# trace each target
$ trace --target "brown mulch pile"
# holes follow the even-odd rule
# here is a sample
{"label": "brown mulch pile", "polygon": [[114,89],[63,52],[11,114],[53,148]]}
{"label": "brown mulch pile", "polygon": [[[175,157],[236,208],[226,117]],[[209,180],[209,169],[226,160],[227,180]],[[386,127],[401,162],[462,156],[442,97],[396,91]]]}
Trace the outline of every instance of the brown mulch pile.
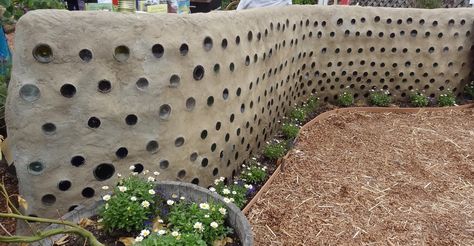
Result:
{"label": "brown mulch pile", "polygon": [[[11,201],[16,203],[17,199],[18,189],[18,182],[16,176],[12,174],[7,171],[8,166],[5,160],[1,160],[0,163],[0,182],[4,182],[6,190],[10,196]],[[0,218],[0,235],[3,236],[10,234],[15,235],[16,222],[14,219],[10,219]],[[7,208],[6,199],[0,195],[0,213],[7,213]],[[8,233],[4,231],[7,229]]]}
{"label": "brown mulch pile", "polygon": [[377,113],[347,113],[332,116],[304,130],[285,164],[285,172],[276,177],[270,188],[252,208],[247,216],[252,225],[255,236],[256,245],[440,245],[474,245],[474,109],[450,111],[426,112],[413,114]]}

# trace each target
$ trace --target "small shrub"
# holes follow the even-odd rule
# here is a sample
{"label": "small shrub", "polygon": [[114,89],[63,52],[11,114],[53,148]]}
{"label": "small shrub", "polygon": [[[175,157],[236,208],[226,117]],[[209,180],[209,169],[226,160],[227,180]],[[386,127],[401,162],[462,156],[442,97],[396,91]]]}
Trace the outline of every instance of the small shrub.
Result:
{"label": "small shrub", "polygon": [[307,116],[307,112],[304,107],[296,107],[290,112],[290,116],[289,116],[291,121],[295,123],[300,123],[304,121],[305,120]]}
{"label": "small shrub", "polygon": [[339,95],[337,101],[338,105],[343,107],[347,107],[351,106],[354,102],[354,98],[353,94],[348,91],[344,91],[340,94]]}
{"label": "small shrub", "polygon": [[455,97],[453,93],[450,91],[448,91],[448,92],[444,94],[440,94],[438,97],[438,106],[443,107],[450,106],[454,106],[456,103]]}
{"label": "small shrub", "polygon": [[468,96],[470,97],[470,99],[474,100],[474,81],[471,81],[471,82],[465,85],[464,89],[464,93]]}
{"label": "small shrub", "polygon": [[261,183],[266,180],[267,175],[267,171],[266,173],[267,168],[266,166],[262,166],[258,161],[252,160],[248,165],[247,167],[244,163],[244,165],[242,165],[243,169],[240,177],[244,182],[252,184],[256,184]]}
{"label": "small shrub", "polygon": [[299,132],[299,127],[297,124],[293,123],[283,123],[282,126],[282,132],[285,138],[288,139],[292,139],[296,138]]}
{"label": "small shrub", "polygon": [[282,157],[286,154],[287,150],[287,143],[285,142],[281,142],[279,143],[275,143],[269,144],[264,148],[263,153],[264,156],[272,160],[276,160]]}
{"label": "small shrub", "polygon": [[416,91],[411,94],[409,98],[410,100],[411,105],[415,107],[424,107],[428,106],[429,102],[429,98],[422,93],[423,92]]}
{"label": "small shrub", "polygon": [[211,203],[188,203],[183,201],[171,205],[168,219],[169,225],[173,227],[173,230],[182,233],[190,233],[188,234],[196,233],[201,235],[203,240],[210,245],[215,241],[223,238],[228,234],[232,232],[231,228],[227,227],[224,223],[227,212],[222,205]]}
{"label": "small shrub", "polygon": [[247,191],[252,187],[247,187],[242,184],[240,184],[237,182],[234,183],[229,185],[225,185],[224,181],[224,177],[220,177],[220,178],[215,180],[214,183],[215,186],[210,188],[211,191],[216,192],[220,195],[223,196],[225,201],[234,203],[237,207],[241,208],[245,205],[247,201],[247,196],[246,198]]}
{"label": "small shrub", "polygon": [[[148,216],[152,214],[155,203],[154,195],[155,193],[154,189],[153,176],[146,179],[137,175],[133,175],[120,181],[114,189],[113,194],[104,195],[103,198],[106,202],[104,206],[100,209],[99,214],[105,229],[109,231],[118,230],[124,230],[128,232],[140,230],[143,226],[144,222],[148,219]],[[103,186],[104,189],[109,187]]]}
{"label": "small shrub", "polygon": [[207,246],[206,242],[202,239],[201,235],[194,233],[181,233],[177,231],[170,232],[164,230],[159,233],[165,233],[161,235],[157,233],[154,233],[145,239],[141,236],[137,237],[134,245],[143,246],[172,246],[170,245],[177,246]]}
{"label": "small shrub", "polygon": [[315,111],[318,108],[319,104],[319,98],[313,95],[309,97],[304,107],[305,107],[306,114],[308,114]]}
{"label": "small shrub", "polygon": [[391,99],[390,94],[388,90],[379,90],[377,91],[371,91],[370,95],[369,96],[369,103],[372,105],[380,107],[386,107],[390,105],[391,101]]}
{"label": "small shrub", "polygon": [[442,1],[440,0],[415,0],[415,7],[418,8],[432,9],[437,8],[441,8],[442,6]]}

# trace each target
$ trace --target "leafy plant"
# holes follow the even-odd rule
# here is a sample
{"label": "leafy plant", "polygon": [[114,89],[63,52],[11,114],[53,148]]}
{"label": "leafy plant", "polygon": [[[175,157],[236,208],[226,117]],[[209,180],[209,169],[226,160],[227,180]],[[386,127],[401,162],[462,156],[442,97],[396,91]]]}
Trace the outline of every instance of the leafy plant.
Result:
{"label": "leafy plant", "polygon": [[297,124],[293,123],[283,123],[281,128],[282,132],[286,139],[292,139],[296,138],[299,132],[299,127]]}
{"label": "leafy plant", "polygon": [[165,231],[164,230],[164,234],[160,235],[159,233],[154,233],[146,238],[142,241],[137,242],[133,245],[144,246],[207,246],[206,242],[202,239],[201,235],[194,233],[180,233],[176,231],[174,232],[169,232]]}
{"label": "leafy plant", "polygon": [[228,185],[227,186],[224,182],[225,179],[222,177],[220,178],[215,180],[214,183],[214,187],[211,187],[210,190],[219,194],[224,197],[224,201],[234,203],[237,207],[241,208],[245,205],[247,201],[247,196],[246,198],[247,190],[251,187],[241,184],[238,183],[238,182]]}
{"label": "leafy plant", "polygon": [[369,103],[372,105],[380,107],[386,107],[390,105],[391,101],[390,92],[387,90],[379,90],[377,91],[373,90],[370,92],[369,99]]}
{"label": "leafy plant", "polygon": [[300,5],[312,5],[316,4],[316,1],[314,0],[295,0],[291,3],[293,4]]}
{"label": "leafy plant", "polygon": [[307,116],[307,112],[305,108],[306,107],[296,107],[291,111],[289,116],[291,121],[297,123],[303,122],[306,118]]}
{"label": "leafy plant", "polygon": [[339,94],[337,101],[338,105],[342,106],[343,107],[347,107],[351,106],[354,102],[354,98],[353,94],[348,91],[344,90],[341,94]]}
{"label": "leafy plant", "polygon": [[450,91],[448,91],[448,92],[444,94],[440,94],[438,97],[438,106],[443,107],[450,106],[454,106],[456,103],[455,97],[453,93]]}
{"label": "leafy plant", "polygon": [[173,230],[182,233],[196,233],[201,235],[203,240],[211,246],[214,241],[222,239],[228,234],[232,232],[231,228],[227,227],[224,223],[227,212],[222,205],[211,203],[188,203],[184,201],[180,201],[182,202],[171,204],[170,211],[168,219],[169,225],[173,227]]}
{"label": "leafy plant", "polygon": [[319,98],[313,95],[309,97],[304,107],[305,107],[306,114],[308,114],[316,110],[319,105]]}
{"label": "leafy plant", "polygon": [[286,154],[287,150],[287,143],[285,142],[278,142],[276,143],[269,144],[264,148],[263,152],[263,155],[268,158],[274,160],[276,160],[282,157]]}
{"label": "leafy plant", "polygon": [[244,182],[252,184],[256,184],[261,183],[265,180],[267,176],[267,172],[266,171],[267,167],[266,166],[262,166],[259,162],[253,160],[252,159],[248,165],[249,166],[242,165],[243,169],[241,173],[240,177]]}
{"label": "leafy plant", "polygon": [[140,230],[143,226],[144,223],[152,213],[155,203],[155,194],[153,181],[156,180],[152,177],[150,177],[146,180],[142,177],[137,175],[133,175],[120,181],[114,189],[113,195],[104,195],[103,198],[106,202],[99,212],[99,214],[105,229],[109,231],[118,230],[124,230],[128,232]]}
{"label": "leafy plant", "polygon": [[471,81],[471,82],[465,85],[464,89],[464,93],[469,96],[470,96],[470,98],[474,100],[474,81]]}
{"label": "leafy plant", "polygon": [[428,97],[421,92],[417,91],[410,95],[410,103],[415,107],[424,107],[428,106],[429,102],[429,101]]}
{"label": "leafy plant", "polygon": [[42,9],[64,9],[65,5],[63,1],[59,0],[0,0],[0,5],[4,7],[5,9],[3,16],[1,20],[2,24],[12,24],[27,12],[31,10]]}
{"label": "leafy plant", "polygon": [[432,9],[437,8],[441,8],[442,6],[442,1],[440,0],[415,0],[415,7],[418,8]]}

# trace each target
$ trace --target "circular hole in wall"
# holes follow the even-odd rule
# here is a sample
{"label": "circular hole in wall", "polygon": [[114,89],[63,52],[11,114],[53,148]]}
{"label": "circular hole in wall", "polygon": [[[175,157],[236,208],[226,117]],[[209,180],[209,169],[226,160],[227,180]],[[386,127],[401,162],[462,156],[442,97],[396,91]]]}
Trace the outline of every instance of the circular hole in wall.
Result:
{"label": "circular hole in wall", "polygon": [[206,167],[208,164],[208,159],[207,158],[203,158],[201,162],[201,166],[204,167]]}
{"label": "circular hole in wall", "polygon": [[141,173],[144,169],[144,166],[142,164],[138,163],[136,164],[134,164],[133,167],[134,167],[133,172],[137,173]]}
{"label": "circular hole in wall", "polygon": [[136,83],[137,88],[140,90],[144,90],[148,87],[149,83],[147,79],[145,78],[139,78]]}
{"label": "circular hole in wall", "polygon": [[111,82],[107,80],[102,80],[98,82],[98,91],[102,93],[107,93],[111,91]]}
{"label": "circular hole in wall", "polygon": [[136,115],[132,114],[128,115],[127,115],[125,119],[126,124],[129,125],[135,125],[137,123],[138,119],[138,117]]}
{"label": "circular hole in wall", "polygon": [[128,153],[128,149],[124,147],[119,147],[121,148],[117,149],[115,153],[117,158],[122,159],[126,157],[127,157]]}
{"label": "circular hole in wall", "polygon": [[159,116],[160,118],[166,120],[164,119],[168,119],[171,113],[171,106],[167,104],[164,104],[160,106],[159,112]]}
{"label": "circular hole in wall", "polygon": [[42,129],[45,134],[50,135],[54,134],[56,130],[56,128],[55,124],[51,123],[46,123],[42,125]]}
{"label": "circular hole in wall", "polygon": [[152,46],[152,54],[157,58],[161,58],[164,54],[164,47],[160,44],[156,44]]}
{"label": "circular hole in wall", "polygon": [[213,176],[217,176],[218,172],[219,172],[218,168],[214,168],[213,170],[213,174],[212,172]]}
{"label": "circular hole in wall", "polygon": [[81,51],[80,49],[79,55],[80,59],[85,62],[90,62],[92,60],[93,56],[92,52],[88,49],[82,49]]}
{"label": "circular hole in wall", "polygon": [[85,164],[85,158],[79,155],[75,156],[73,156],[70,161],[73,166],[77,167],[81,166]]}
{"label": "circular hole in wall", "polygon": [[122,62],[123,62],[127,61],[130,55],[130,51],[128,47],[124,45],[119,45],[121,46],[117,46],[114,51],[114,57],[117,61]]}
{"label": "circular hole in wall", "polygon": [[195,162],[193,161],[197,161],[196,160],[198,156],[199,155],[195,152],[193,152],[190,156],[190,161]]}
{"label": "circular hole in wall", "polygon": [[83,197],[88,198],[90,198],[94,196],[95,195],[95,191],[94,189],[90,187],[87,187],[83,189],[81,193]]}
{"label": "circular hole in wall", "polygon": [[211,96],[209,96],[207,100],[207,104],[208,106],[212,106],[214,102],[214,98]]}
{"label": "circular hole in wall", "polygon": [[41,199],[41,200],[43,204],[44,205],[49,206],[53,205],[56,201],[56,197],[55,196],[51,194],[46,194],[48,195],[44,195]]}
{"label": "circular hole in wall", "polygon": [[179,49],[180,53],[182,56],[186,56],[189,51],[189,48],[187,44],[185,43],[181,44],[181,45]]}
{"label": "circular hole in wall", "polygon": [[43,163],[39,162],[40,161],[36,161],[28,164],[28,168],[27,168],[30,174],[38,175],[42,173],[44,169],[44,167]]}
{"label": "circular hole in wall", "polygon": [[38,44],[33,50],[33,55],[36,60],[41,63],[48,63],[52,61],[53,59],[53,52],[50,46],[46,44]]}
{"label": "circular hole in wall", "polygon": [[190,182],[196,185],[199,185],[199,178],[195,178]]}
{"label": "circular hole in wall", "polygon": [[177,175],[177,176],[179,179],[183,179],[186,175],[186,171],[184,170],[180,170]]}
{"label": "circular hole in wall", "polygon": [[221,46],[223,49],[227,48],[228,44],[228,43],[227,39],[223,38],[225,39],[222,39]]}
{"label": "circular hole in wall", "polygon": [[176,147],[180,147],[184,144],[185,140],[183,137],[178,137],[175,141],[175,145]]}
{"label": "circular hole in wall", "polygon": [[96,117],[92,117],[90,118],[89,118],[88,122],[88,126],[91,128],[96,128],[100,127],[101,123],[100,119],[99,119]]}
{"label": "circular hole in wall", "polygon": [[174,74],[170,77],[170,87],[175,88],[179,86],[180,81],[180,77],[178,75]]}
{"label": "circular hole in wall", "polygon": [[201,80],[204,76],[205,71],[203,66],[199,65],[195,67],[193,71],[193,78],[196,80]]}
{"label": "circular hole in wall", "polygon": [[158,151],[159,145],[157,141],[153,140],[152,140],[148,142],[146,146],[146,151],[150,152],[151,153],[156,153]]}
{"label": "circular hole in wall", "polygon": [[169,161],[167,160],[161,160],[159,166],[160,164],[160,169],[167,169],[169,166]]}
{"label": "circular hole in wall", "polygon": [[75,94],[76,93],[76,89],[74,85],[70,84],[65,84],[61,86],[60,91],[61,95],[67,98],[72,98]]}
{"label": "circular hole in wall", "polygon": [[39,88],[35,85],[31,84],[24,84],[19,91],[19,94],[22,99],[29,102],[33,102],[40,98],[40,92]]}
{"label": "circular hole in wall", "polygon": [[186,101],[186,109],[190,111],[192,111],[194,109],[196,102],[194,98],[193,97],[189,97]]}
{"label": "circular hole in wall", "polygon": [[207,130],[204,130],[202,131],[200,137],[201,135],[201,139],[205,139],[206,138],[208,134]]}
{"label": "circular hole in wall", "polygon": [[93,172],[94,176],[98,181],[102,181],[106,180],[110,178],[114,175],[115,169],[115,167],[111,164],[106,163],[102,163],[95,168]]}
{"label": "circular hole in wall", "polygon": [[214,72],[217,73],[220,71],[220,65],[219,64],[215,64],[213,68]]}
{"label": "circular hole in wall", "polygon": [[70,189],[71,185],[72,185],[70,181],[68,180],[63,180],[59,182],[58,185],[58,189],[62,191],[66,191],[66,190]]}
{"label": "circular hole in wall", "polygon": [[203,44],[204,48],[206,51],[210,51],[212,49],[213,43],[212,39],[210,37],[206,37],[204,40]]}

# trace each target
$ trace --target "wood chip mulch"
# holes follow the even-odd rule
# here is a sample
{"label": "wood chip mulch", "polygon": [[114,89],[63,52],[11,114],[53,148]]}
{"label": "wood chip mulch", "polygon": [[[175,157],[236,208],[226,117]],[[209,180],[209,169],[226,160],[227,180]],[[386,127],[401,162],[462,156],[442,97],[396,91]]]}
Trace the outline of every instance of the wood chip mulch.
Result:
{"label": "wood chip mulch", "polygon": [[410,114],[382,113],[366,113],[358,112],[335,115],[311,126],[301,133],[300,139],[285,163],[285,172],[276,177],[270,188],[251,209],[247,216],[253,228],[256,245],[467,245],[474,245],[474,109],[412,113]]}

